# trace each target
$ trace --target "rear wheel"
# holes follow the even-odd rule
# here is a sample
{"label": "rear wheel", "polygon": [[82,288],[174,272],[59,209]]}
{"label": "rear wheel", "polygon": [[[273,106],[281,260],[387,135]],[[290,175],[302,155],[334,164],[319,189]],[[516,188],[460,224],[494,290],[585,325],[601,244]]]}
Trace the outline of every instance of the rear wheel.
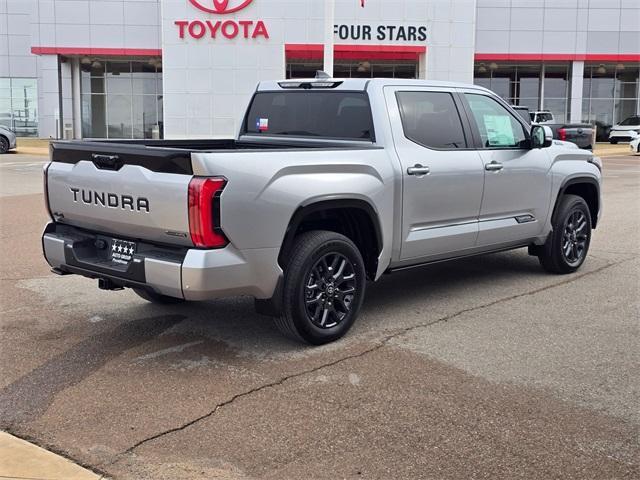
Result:
{"label": "rear wheel", "polygon": [[3,136],[0,136],[0,154],[4,154],[8,152],[10,144],[7,138]]}
{"label": "rear wheel", "polygon": [[590,244],[592,225],[589,208],[583,198],[575,195],[566,195],[561,200],[553,224],[553,230],[539,254],[539,260],[544,269],[553,273],[565,274],[575,272],[585,261]]}
{"label": "rear wheel", "polygon": [[364,264],[361,254],[355,244],[348,238],[335,232],[323,231],[313,231],[302,234],[297,238],[285,270],[283,294],[283,314],[275,320],[280,331],[289,337],[317,345],[328,343],[337,340],[348,332],[357,317],[364,298],[366,281]]}
{"label": "rear wheel", "polygon": [[133,290],[138,296],[151,303],[162,304],[168,305],[169,304],[177,304],[182,303],[186,300],[179,298],[177,298],[159,294],[149,290],[134,288]]}

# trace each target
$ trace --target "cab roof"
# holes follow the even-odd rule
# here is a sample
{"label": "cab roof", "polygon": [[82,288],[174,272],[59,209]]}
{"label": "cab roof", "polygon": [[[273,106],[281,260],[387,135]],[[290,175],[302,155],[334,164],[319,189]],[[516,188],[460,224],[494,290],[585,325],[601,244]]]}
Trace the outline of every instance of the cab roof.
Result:
{"label": "cab roof", "polygon": [[[429,80],[425,80],[378,78],[341,78],[319,77],[317,78],[294,79],[262,81],[258,84],[257,91],[268,91],[294,89],[300,88],[321,88],[341,90],[360,90],[364,91],[371,87],[400,86],[425,87],[452,88],[472,88],[489,92],[490,91],[477,85],[456,82]],[[318,87],[314,87],[314,84],[319,85]]]}

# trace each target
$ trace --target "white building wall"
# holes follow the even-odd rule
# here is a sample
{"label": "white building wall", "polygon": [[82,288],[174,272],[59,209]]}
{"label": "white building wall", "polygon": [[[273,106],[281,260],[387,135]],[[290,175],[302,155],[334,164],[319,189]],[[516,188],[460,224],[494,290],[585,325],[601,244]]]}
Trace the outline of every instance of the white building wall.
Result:
{"label": "white building wall", "polygon": [[35,9],[36,0],[0,0],[0,77],[37,78],[37,59],[31,55],[31,38],[30,15]]}
{"label": "white building wall", "polygon": [[561,54],[581,55],[588,54],[637,54],[640,50],[640,0],[477,0],[476,52],[480,54]]}
{"label": "white building wall", "polygon": [[[258,80],[280,78],[285,74],[285,45],[289,43],[320,44],[323,38],[323,0],[255,0],[245,9],[235,14],[220,16],[200,12],[187,0],[0,0],[0,77],[39,78],[40,136],[54,136],[57,102],[57,55],[30,55],[31,47],[79,49],[94,56],[121,51],[127,56],[137,49],[146,56],[163,50],[165,78],[165,132],[168,137],[231,135],[235,133],[248,99]],[[640,0],[409,0],[366,0],[366,8],[361,8],[358,0],[336,0],[336,23],[361,24],[426,25],[428,29],[427,52],[419,60],[419,74],[424,78],[472,82],[474,54],[533,55],[539,62],[545,54],[568,55],[574,61],[583,61],[579,56],[639,54],[640,48]],[[269,39],[179,39],[174,20],[219,19],[264,20],[270,35]],[[65,123],[72,123],[73,104],[69,105],[71,93],[69,64],[63,64]],[[336,43],[389,43],[375,40],[353,42],[336,39]],[[578,97],[573,94],[572,107],[579,106]],[[579,67],[571,82],[577,87]],[[572,116],[579,117],[579,112],[571,108]],[[205,4],[213,4],[212,0],[200,0]],[[230,0],[231,4],[239,4],[241,0]]]}
{"label": "white building wall", "polygon": [[[285,74],[285,44],[319,44],[323,43],[324,5],[319,1],[257,0],[243,10],[234,14],[220,15],[203,13],[185,0],[162,0],[165,137],[178,138],[201,136],[230,136],[236,133],[247,103],[258,81],[283,78]],[[372,25],[374,29],[379,25],[427,25],[427,42],[400,42],[404,45],[423,45],[428,47],[426,58],[419,63],[426,78],[472,82],[473,76],[475,0],[416,0],[392,1],[368,0],[365,8],[361,8],[358,0],[336,0],[336,24]],[[180,38],[175,22],[186,20],[229,20],[264,20],[270,38],[210,38],[208,34],[198,40],[190,37]],[[374,38],[370,40],[335,40],[336,44],[387,45],[400,43],[387,41],[382,42]]]}
{"label": "white building wall", "polygon": [[85,49],[160,49],[160,0],[29,0],[37,3],[32,15],[33,29],[32,47],[80,48]]}

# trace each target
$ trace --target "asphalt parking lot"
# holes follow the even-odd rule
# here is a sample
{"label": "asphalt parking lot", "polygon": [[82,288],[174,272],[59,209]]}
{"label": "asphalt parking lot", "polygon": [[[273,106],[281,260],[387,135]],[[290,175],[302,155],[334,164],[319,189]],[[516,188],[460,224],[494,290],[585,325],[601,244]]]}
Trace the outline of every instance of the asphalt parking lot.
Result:
{"label": "asphalt parking lot", "polygon": [[551,277],[540,269],[536,259],[521,250],[396,273],[370,286],[359,322],[344,340],[317,349],[284,340],[268,318],[255,315],[251,299],[238,298],[168,307],[149,305],[130,292],[102,292],[90,279],[52,276],[41,255],[40,232],[47,218],[42,205],[40,169],[46,158],[13,154],[0,157],[0,303],[0,428],[63,454],[96,471],[117,479],[348,478],[513,479],[517,478],[640,479],[640,157],[605,157],[604,218],[595,232],[588,261],[576,275]]}

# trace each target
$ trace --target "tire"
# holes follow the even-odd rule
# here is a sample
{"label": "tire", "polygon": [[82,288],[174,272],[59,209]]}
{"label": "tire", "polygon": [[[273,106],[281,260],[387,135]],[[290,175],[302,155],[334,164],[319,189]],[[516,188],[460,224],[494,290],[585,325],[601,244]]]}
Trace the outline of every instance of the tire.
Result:
{"label": "tire", "polygon": [[0,136],[0,154],[4,154],[8,152],[10,144],[7,138],[3,136]]}
{"label": "tire", "polygon": [[610,142],[610,144],[618,144],[618,141],[616,140],[609,140]]}
{"label": "tire", "polygon": [[340,234],[328,231],[312,231],[301,234],[294,243],[284,275],[282,315],[275,318],[275,322],[280,331],[290,338],[315,345],[325,344],[337,340],[347,333],[357,318],[365,295],[366,281],[364,264],[361,253],[351,240]]}
{"label": "tire", "polygon": [[133,288],[132,290],[140,297],[145,300],[151,303],[168,305],[173,304],[177,304],[185,302],[185,299],[177,298],[159,294],[152,291],[143,289]]}
{"label": "tire", "polygon": [[543,268],[550,273],[565,274],[576,272],[584,262],[587,256],[591,238],[592,228],[591,214],[585,200],[581,197],[574,195],[564,195],[560,201],[553,223],[553,230],[545,244],[540,250],[538,257]]}

